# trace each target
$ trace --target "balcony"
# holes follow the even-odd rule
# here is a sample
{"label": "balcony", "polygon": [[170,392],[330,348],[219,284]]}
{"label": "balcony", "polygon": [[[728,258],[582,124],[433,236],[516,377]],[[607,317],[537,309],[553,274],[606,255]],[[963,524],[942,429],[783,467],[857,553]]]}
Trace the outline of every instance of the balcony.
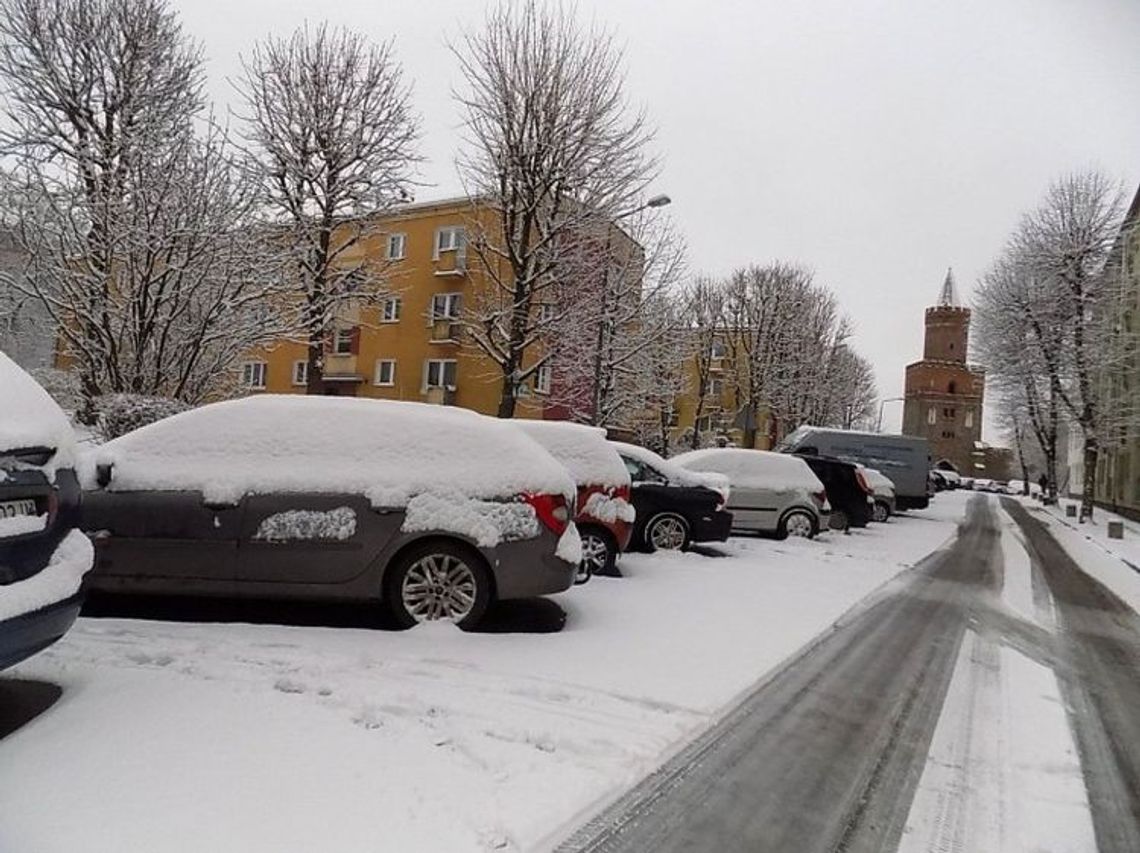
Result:
{"label": "balcony", "polygon": [[435,261],[434,275],[442,277],[462,277],[467,275],[467,257],[466,252],[457,250],[441,251],[439,256]]}
{"label": "balcony", "polygon": [[426,389],[424,393],[424,399],[425,403],[439,405],[455,405],[456,389],[452,386],[434,386]]}
{"label": "balcony", "polygon": [[443,343],[454,344],[459,342],[462,332],[461,324],[453,319],[445,318],[434,321],[431,326],[430,337],[429,339],[431,343]]}

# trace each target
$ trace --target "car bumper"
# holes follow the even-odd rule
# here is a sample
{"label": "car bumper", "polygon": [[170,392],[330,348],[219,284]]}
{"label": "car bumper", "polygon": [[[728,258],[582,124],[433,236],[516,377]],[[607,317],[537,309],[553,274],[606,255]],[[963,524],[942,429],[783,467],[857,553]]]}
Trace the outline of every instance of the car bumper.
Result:
{"label": "car bumper", "polygon": [[0,670],[6,669],[40,651],[62,637],[70,628],[78,616],[82,602],[82,593],[77,593],[71,597],[30,612],[0,622]]}
{"label": "car bumper", "polygon": [[557,539],[550,533],[545,531],[533,539],[502,543],[485,553],[491,565],[495,580],[497,598],[502,600],[533,597],[561,592],[572,586],[578,570],[578,564],[568,562],[556,556]]}
{"label": "car bumper", "polygon": [[724,541],[729,537],[733,523],[733,515],[729,512],[721,510],[693,517],[690,533],[690,539],[694,542]]}

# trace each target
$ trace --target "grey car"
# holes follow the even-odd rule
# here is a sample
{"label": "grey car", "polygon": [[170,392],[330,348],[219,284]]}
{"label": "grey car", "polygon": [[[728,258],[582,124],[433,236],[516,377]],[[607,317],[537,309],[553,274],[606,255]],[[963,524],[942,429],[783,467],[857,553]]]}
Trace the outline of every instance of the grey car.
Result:
{"label": "grey car", "polygon": [[782,539],[790,535],[810,538],[826,527],[828,506],[824,486],[804,461],[796,456],[749,449],[731,448],[710,448],[684,453],[672,458],[671,462],[693,471],[720,473],[727,477],[731,486],[727,507],[733,515],[732,531],[773,534]]}
{"label": "grey car", "polygon": [[[347,601],[384,601],[401,624],[443,619],[469,628],[479,621],[491,601],[561,592],[571,585],[577,568],[576,533],[570,520],[574,489],[561,466],[531,440],[487,418],[441,407],[365,400],[263,396],[202,407],[158,422],[103,445],[86,469],[83,526],[96,541],[96,564],[87,586],[97,591]],[[434,458],[423,458],[420,448],[435,447]]]}

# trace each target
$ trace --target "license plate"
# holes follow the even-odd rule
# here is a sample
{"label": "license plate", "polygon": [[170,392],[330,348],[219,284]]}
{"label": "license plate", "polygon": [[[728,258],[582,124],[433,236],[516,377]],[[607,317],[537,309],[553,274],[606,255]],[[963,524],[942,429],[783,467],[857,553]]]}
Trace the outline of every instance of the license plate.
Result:
{"label": "license plate", "polygon": [[33,515],[37,514],[35,501],[32,499],[18,499],[20,500],[0,501],[0,518],[12,518],[18,516]]}

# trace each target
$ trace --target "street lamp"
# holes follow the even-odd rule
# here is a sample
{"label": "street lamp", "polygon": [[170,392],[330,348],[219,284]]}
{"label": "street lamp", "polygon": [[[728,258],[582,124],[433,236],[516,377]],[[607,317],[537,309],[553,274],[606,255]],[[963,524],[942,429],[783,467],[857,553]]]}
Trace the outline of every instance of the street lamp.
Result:
{"label": "street lamp", "polygon": [[904,397],[893,397],[881,400],[880,404],[877,429],[876,431],[881,433],[885,402],[902,401],[906,402]]}

